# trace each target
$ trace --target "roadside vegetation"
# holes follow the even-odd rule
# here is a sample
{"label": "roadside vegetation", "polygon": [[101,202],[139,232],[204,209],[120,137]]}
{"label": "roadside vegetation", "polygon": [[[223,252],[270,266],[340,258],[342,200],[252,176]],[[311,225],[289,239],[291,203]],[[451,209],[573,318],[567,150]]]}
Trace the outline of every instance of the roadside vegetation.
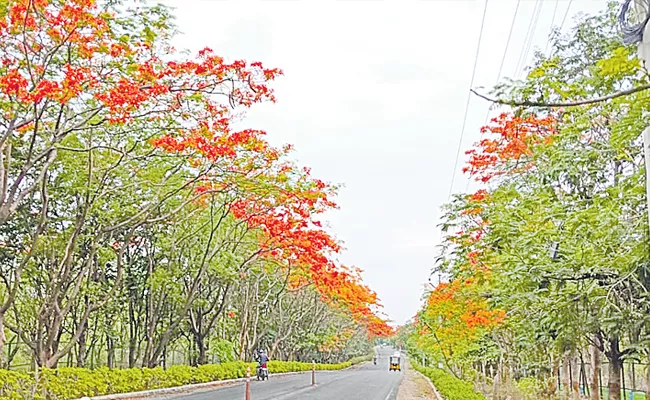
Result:
{"label": "roadside vegetation", "polygon": [[[322,214],[335,208],[336,186],[313,177],[307,168],[290,161],[291,146],[271,147],[264,131],[246,128],[245,112],[259,103],[276,101],[272,84],[283,72],[254,61],[226,60],[207,47],[192,57],[170,45],[176,31],[170,9],[139,2],[135,5],[93,0],[0,0],[0,371],[0,390],[3,396],[18,398],[38,381],[48,397],[62,398],[237,377],[258,348],[265,348],[272,360],[311,362],[315,360],[341,369],[350,358],[370,354],[372,338],[390,335],[375,293],[361,282],[361,269],[336,262],[342,244],[323,227]],[[274,363],[271,372],[301,369],[305,364]]]}
{"label": "roadside vegetation", "polygon": [[[550,399],[563,398],[622,399],[634,385],[638,398],[650,392],[650,255],[642,132],[649,124],[650,92],[634,89],[648,84],[648,73],[636,56],[636,48],[622,45],[617,25],[618,4],[612,4],[597,16],[582,16],[568,35],[552,35],[549,55],[538,54],[524,81],[507,81],[494,89],[493,96],[513,106],[500,108],[500,114],[482,129],[482,138],[467,154],[466,173],[485,185],[477,193],[457,194],[445,208],[442,226],[444,237],[435,271],[448,279],[425,293],[425,304],[412,323],[402,328],[397,340],[423,364],[436,367],[440,364],[447,373],[471,382],[489,398]],[[583,105],[561,104],[607,96],[629,89],[631,93]]]}
{"label": "roadside vegetation", "polygon": [[[92,370],[84,368],[64,367],[53,370],[44,370],[37,383],[33,375],[25,372],[5,371],[0,372],[0,382],[4,383],[0,391],[0,398],[15,399],[33,398],[38,399],[71,399],[112,394],[126,393],[235,379],[246,377],[248,367],[254,372],[257,364],[238,361],[210,364],[195,367],[184,365],[176,365],[165,369],[161,367],[149,368],[111,369],[104,367]],[[282,361],[273,361],[268,364],[270,374],[292,372],[311,371],[313,363],[306,363]],[[340,370],[370,359],[366,356],[353,359],[347,362],[331,364],[316,364],[316,370]]]}

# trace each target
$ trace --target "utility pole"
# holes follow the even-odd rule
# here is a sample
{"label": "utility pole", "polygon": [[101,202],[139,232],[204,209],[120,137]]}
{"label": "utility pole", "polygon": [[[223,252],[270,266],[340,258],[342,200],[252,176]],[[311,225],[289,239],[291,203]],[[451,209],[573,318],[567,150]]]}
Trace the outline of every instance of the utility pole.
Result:
{"label": "utility pole", "polygon": [[[647,70],[650,65],[650,24],[647,23],[647,18],[649,14],[649,9],[650,5],[648,0],[633,0],[636,13],[641,17],[642,21],[645,21],[645,25],[643,26],[642,37],[638,45],[638,55]],[[643,132],[643,141],[646,175],[646,192],[648,204],[648,225],[650,228],[650,126],[647,126]]]}

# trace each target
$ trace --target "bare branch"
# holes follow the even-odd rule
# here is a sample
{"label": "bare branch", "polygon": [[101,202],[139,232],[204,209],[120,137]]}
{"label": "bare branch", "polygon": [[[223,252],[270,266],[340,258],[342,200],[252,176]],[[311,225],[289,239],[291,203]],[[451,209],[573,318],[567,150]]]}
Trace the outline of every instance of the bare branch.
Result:
{"label": "bare branch", "polygon": [[539,107],[543,108],[560,107],[572,107],[593,104],[610,100],[620,97],[625,96],[650,89],[650,84],[644,85],[617,92],[605,96],[589,99],[579,100],[571,102],[566,102],[548,103],[544,102],[524,101],[519,102],[514,100],[494,99],[480,93],[470,88],[470,92],[479,97],[490,102],[497,104],[507,105],[515,107]]}

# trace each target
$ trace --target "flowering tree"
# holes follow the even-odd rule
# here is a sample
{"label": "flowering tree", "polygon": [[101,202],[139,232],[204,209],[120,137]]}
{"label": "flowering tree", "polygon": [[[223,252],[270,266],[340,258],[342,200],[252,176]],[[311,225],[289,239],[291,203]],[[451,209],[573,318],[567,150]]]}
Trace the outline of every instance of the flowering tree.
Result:
{"label": "flowering tree", "polygon": [[[188,58],[169,44],[174,31],[169,10],[161,6],[126,9],[90,0],[11,0],[0,4],[0,36],[1,40],[0,95],[0,272],[4,285],[0,298],[0,355],[6,340],[25,342],[39,366],[56,367],[62,358],[76,354],[78,366],[86,365],[88,345],[103,339],[108,366],[114,366],[116,342],[128,336],[129,366],[156,366],[165,360],[165,351],[189,331],[193,345],[198,346],[197,364],[206,362],[207,343],[220,325],[226,333],[238,317],[255,309],[249,301],[238,314],[227,305],[235,300],[234,289],[280,282],[285,273],[318,289],[329,309],[336,309],[373,334],[386,334],[388,325],[374,313],[377,297],[360,282],[359,274],[331,262],[331,254],[339,250],[337,242],[321,228],[316,216],[333,207],[335,188],[311,177],[307,170],[285,161],[291,146],[276,148],[269,145],[262,130],[234,129],[232,121],[255,104],[276,99],[269,84],[283,72],[257,62],[227,61],[207,48]],[[286,283],[272,292],[280,299],[294,299]],[[121,320],[128,329],[128,335],[117,333],[114,320]],[[301,333],[325,328],[289,318],[306,324]],[[253,325],[241,320],[242,333]],[[127,302],[128,312],[117,306]],[[256,293],[254,303],[263,299]]]}
{"label": "flowering tree", "polygon": [[[603,96],[619,89],[642,86],[648,78],[630,49],[619,44],[613,13],[612,9],[597,16],[582,19],[572,35],[555,38],[553,57],[538,56],[525,81],[496,87],[497,95],[514,100],[506,103],[523,105],[494,118],[482,131],[483,137],[470,152],[466,172],[486,186],[471,195],[459,195],[446,207],[443,228],[446,232],[437,268],[449,275],[450,283],[439,286],[418,315],[424,339],[431,332],[439,333],[448,357],[454,347],[464,349],[479,345],[498,349],[486,360],[467,352],[479,378],[489,374],[497,391],[517,391],[515,378],[526,377],[535,388],[535,396],[547,398],[557,395],[560,380],[566,396],[579,397],[579,385],[589,386],[592,399],[599,399],[600,357],[607,357],[609,399],[620,399],[622,366],[625,359],[647,357],[647,335],[645,294],[649,288],[647,276],[648,251],[643,159],[640,132],[647,126],[648,95],[635,91],[600,102],[581,103],[562,109],[525,107],[535,105],[569,103],[568,99]],[[505,321],[473,337],[472,328],[461,324],[465,310],[477,309],[490,313],[505,312]],[[431,322],[457,323],[446,338],[443,324],[426,327],[427,310],[431,310]],[[582,375],[579,354],[590,354],[591,376]],[[468,278],[478,297],[456,294]],[[422,346],[431,350],[433,343],[423,339]],[[458,366],[458,360],[450,360],[450,367]],[[468,332],[469,341],[459,332]],[[484,360],[492,367],[486,370]]]}

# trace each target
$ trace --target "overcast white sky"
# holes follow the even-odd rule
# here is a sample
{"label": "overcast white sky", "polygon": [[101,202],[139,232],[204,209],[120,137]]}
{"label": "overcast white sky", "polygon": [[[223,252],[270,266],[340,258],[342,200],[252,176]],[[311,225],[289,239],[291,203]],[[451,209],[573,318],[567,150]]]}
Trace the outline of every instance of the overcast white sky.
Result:
{"label": "overcast white sky", "polygon": [[[254,108],[247,117],[246,126],[266,130],[273,144],[294,143],[294,159],[312,168],[313,174],[325,181],[344,184],[337,201],[342,209],[329,215],[332,232],[345,243],[346,250],[340,261],[364,269],[364,281],[380,295],[387,315],[400,325],[416,314],[432,266],[439,237],[437,226],[440,206],[447,201],[452,177],[456,171],[454,192],[466,191],[468,180],[454,164],[461,132],[485,0],[320,0],[164,0],[176,8],[177,23],[182,34],[176,41],[177,47],[195,50],[208,46],[227,59],[241,58],[284,69],[285,75],[274,84],[279,103]],[[606,6],[606,0],[521,0],[501,76],[514,77],[524,49],[527,32],[535,28],[529,59],[535,48],[544,50],[552,20],[559,27],[568,9],[565,30],[578,12],[594,13]],[[518,0],[489,0],[473,87],[495,85]],[[488,104],[474,97],[470,103],[467,124],[462,142],[463,151],[479,138],[478,128],[485,123]]]}

